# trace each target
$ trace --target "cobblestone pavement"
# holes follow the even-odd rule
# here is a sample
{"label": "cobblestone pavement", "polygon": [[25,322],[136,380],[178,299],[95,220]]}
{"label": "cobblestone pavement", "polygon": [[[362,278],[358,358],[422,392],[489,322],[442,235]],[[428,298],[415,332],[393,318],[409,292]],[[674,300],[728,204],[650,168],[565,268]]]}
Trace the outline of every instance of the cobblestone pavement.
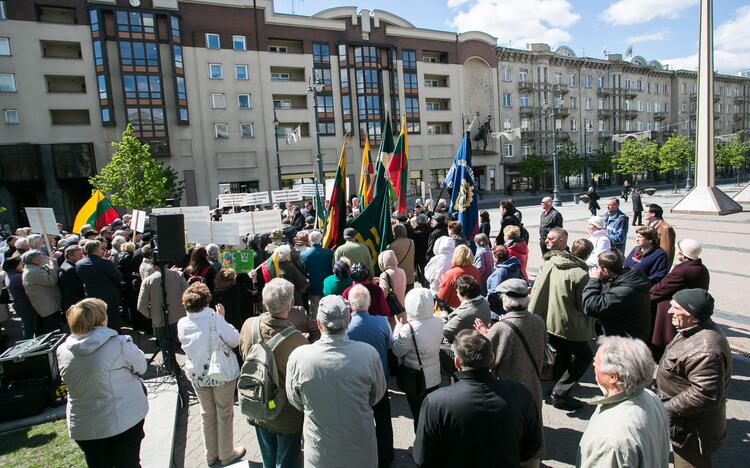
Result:
{"label": "cobblestone pavement", "polygon": [[[750,263],[750,211],[725,217],[672,215],[667,210],[680,199],[682,195],[663,192],[651,197],[643,195],[643,203],[656,202],[666,209],[665,217],[675,228],[678,239],[689,237],[700,241],[704,245],[703,258],[711,273],[711,292],[716,300],[716,321],[722,325],[734,349],[750,351],[750,313],[746,306],[743,290],[750,285],[750,273],[747,268]],[[714,458],[715,467],[748,467],[747,456],[750,451],[750,360],[735,353],[733,374],[727,411],[728,423],[728,440]],[[575,465],[577,445],[593,410],[589,407],[574,413],[566,413],[544,404],[545,437],[547,453],[543,466],[565,467]],[[205,466],[201,436],[199,407],[195,397],[191,396],[189,404],[178,416],[174,457],[174,466],[189,468]],[[414,467],[409,451],[414,439],[412,422],[405,397],[392,386],[390,391],[396,456],[393,467]],[[236,444],[244,446],[248,451],[245,458],[251,466],[262,466],[260,455],[254,429],[245,422],[237,409],[234,423]],[[586,236],[585,221],[589,215],[585,205],[567,204],[560,209],[565,219],[565,227],[570,233],[571,239]],[[533,239],[537,231],[539,207],[522,208],[526,227],[532,235],[529,264],[532,274],[541,262],[541,254]],[[574,394],[584,399],[594,398],[599,395],[591,368]],[[498,210],[491,210],[493,226],[499,226]],[[634,235],[632,226],[627,247],[632,249]],[[623,203],[623,210],[630,216],[631,204]],[[721,187],[730,194],[737,189],[730,185]]]}

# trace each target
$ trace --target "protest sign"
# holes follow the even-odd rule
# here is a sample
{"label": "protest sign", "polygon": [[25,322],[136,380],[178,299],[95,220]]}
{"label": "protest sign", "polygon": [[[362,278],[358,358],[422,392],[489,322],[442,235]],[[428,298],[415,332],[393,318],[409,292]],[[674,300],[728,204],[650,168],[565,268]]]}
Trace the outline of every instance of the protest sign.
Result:
{"label": "protest sign", "polygon": [[130,226],[133,231],[143,233],[145,226],[146,212],[138,210],[133,210],[131,219]]}
{"label": "protest sign", "polygon": [[239,223],[221,222],[211,222],[210,226],[212,242],[217,244],[232,245],[236,245],[240,244]]}
{"label": "protest sign", "polygon": [[299,190],[303,197],[304,198],[310,198],[315,197],[315,191],[317,186],[320,196],[325,196],[325,189],[322,184],[308,183],[298,184],[293,187]]}
{"label": "protest sign", "polygon": [[234,213],[226,214],[222,215],[222,222],[228,222],[237,223],[240,235],[245,235],[249,233],[254,233],[253,222],[253,216],[254,212],[243,212],[239,213]]}
{"label": "protest sign", "polygon": [[254,254],[252,249],[239,249],[235,250],[221,250],[222,266],[225,268],[232,268],[238,273],[248,273],[254,269]]}
{"label": "protest sign", "polygon": [[257,211],[253,212],[253,221],[254,225],[251,233],[255,234],[271,233],[270,232],[281,227],[281,210],[275,209],[276,210],[262,211]]}
{"label": "protest sign", "polygon": [[212,242],[211,233],[211,223],[207,221],[185,221],[186,239],[188,243],[197,244],[207,244]]}
{"label": "protest sign", "polygon": [[270,204],[269,192],[265,191],[252,193],[247,194],[249,203],[251,205]]}
{"label": "protest sign", "polygon": [[303,199],[301,192],[297,189],[293,189],[289,190],[275,190],[271,192],[272,201],[275,203],[293,201],[298,201]]}
{"label": "protest sign", "polygon": [[170,207],[156,208],[152,209],[152,213],[156,215],[183,214],[186,224],[188,221],[205,222],[210,221],[210,208],[207,206],[190,206],[188,207]]}
{"label": "protest sign", "polygon": [[28,219],[33,232],[41,234],[49,234],[57,236],[60,235],[53,209],[44,207],[28,207],[25,208]]}

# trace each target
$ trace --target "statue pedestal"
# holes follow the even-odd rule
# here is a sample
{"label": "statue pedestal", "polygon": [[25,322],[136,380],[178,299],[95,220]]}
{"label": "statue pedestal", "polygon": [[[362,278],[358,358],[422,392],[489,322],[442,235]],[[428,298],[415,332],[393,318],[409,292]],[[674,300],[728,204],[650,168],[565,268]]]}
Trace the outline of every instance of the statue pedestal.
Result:
{"label": "statue pedestal", "polygon": [[714,186],[702,186],[694,188],[673,207],[670,212],[674,213],[708,215],[725,215],[744,211],[741,206],[722,191]]}

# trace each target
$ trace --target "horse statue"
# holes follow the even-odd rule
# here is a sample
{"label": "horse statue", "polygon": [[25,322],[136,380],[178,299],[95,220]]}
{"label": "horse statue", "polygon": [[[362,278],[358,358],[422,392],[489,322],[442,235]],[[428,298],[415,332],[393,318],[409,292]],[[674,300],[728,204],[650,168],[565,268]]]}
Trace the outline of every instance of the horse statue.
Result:
{"label": "horse statue", "polygon": [[480,125],[478,131],[476,135],[472,137],[473,141],[477,142],[477,146],[476,150],[477,154],[480,140],[483,144],[483,148],[482,152],[486,155],[486,150],[488,143],[488,138],[491,131],[491,122],[492,116],[487,116],[486,120]]}

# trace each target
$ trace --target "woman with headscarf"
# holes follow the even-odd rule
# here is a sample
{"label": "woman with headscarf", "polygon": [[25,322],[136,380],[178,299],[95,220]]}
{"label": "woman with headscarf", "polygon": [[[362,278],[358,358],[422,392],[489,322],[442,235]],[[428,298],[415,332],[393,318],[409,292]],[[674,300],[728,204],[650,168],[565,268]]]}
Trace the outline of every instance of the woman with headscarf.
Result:
{"label": "woman with headscarf", "polygon": [[408,322],[404,323],[398,323],[394,329],[392,348],[394,355],[402,359],[402,365],[414,369],[420,369],[420,362],[424,374],[426,391],[420,394],[405,393],[413,418],[413,422],[416,430],[422,402],[425,396],[439,387],[441,380],[439,358],[439,352],[443,334],[443,322],[440,318],[433,315],[434,303],[432,291],[425,288],[415,288],[407,294],[405,300],[405,305]]}
{"label": "woman with headscarf", "polygon": [[334,295],[340,295],[351,285],[353,281],[351,278],[351,266],[349,260],[343,256],[340,260],[336,261],[333,267],[333,274],[325,278],[323,284],[323,296]]}
{"label": "woman with headscarf", "polygon": [[476,251],[473,264],[479,271],[481,275],[480,286],[481,292],[484,297],[488,294],[486,282],[494,270],[495,264],[492,251],[489,245],[490,241],[487,235],[483,234],[477,234],[474,239],[476,246]]}
{"label": "woman with headscarf", "polygon": [[473,265],[474,257],[468,246],[463,245],[459,245],[454,251],[451,259],[452,267],[442,275],[438,294],[438,298],[451,308],[456,308],[462,303],[456,291],[456,282],[458,278],[464,275],[468,275],[474,278],[478,284],[481,280],[481,275],[478,269]]}
{"label": "woman with headscarf", "polygon": [[455,247],[454,241],[450,237],[444,236],[435,241],[434,251],[434,255],[425,267],[425,278],[429,283],[431,291],[437,292],[440,287],[440,281],[443,274],[451,268],[452,264],[452,258]]}
{"label": "woman with headscarf", "polygon": [[341,295],[343,298],[348,300],[348,296],[353,286],[359,284],[365,287],[370,294],[371,301],[368,313],[373,316],[384,316],[390,319],[391,317],[390,311],[384,294],[380,287],[372,282],[369,277],[369,268],[365,265],[361,263],[354,263],[351,268],[351,277],[353,281],[352,285],[347,288]]}
{"label": "woman with headscarf", "polygon": [[520,262],[523,279],[528,282],[528,277],[526,269],[528,258],[528,244],[521,236],[521,231],[520,226],[507,226],[504,230],[504,235],[506,240],[504,244],[508,251],[508,256],[517,258]]}
{"label": "woman with headscarf", "polygon": [[401,305],[404,306],[405,293],[407,280],[404,270],[398,266],[398,260],[395,253],[390,250],[385,250],[379,254],[378,261],[378,265],[381,272],[378,283],[384,295],[388,295],[389,289],[392,289]]}

